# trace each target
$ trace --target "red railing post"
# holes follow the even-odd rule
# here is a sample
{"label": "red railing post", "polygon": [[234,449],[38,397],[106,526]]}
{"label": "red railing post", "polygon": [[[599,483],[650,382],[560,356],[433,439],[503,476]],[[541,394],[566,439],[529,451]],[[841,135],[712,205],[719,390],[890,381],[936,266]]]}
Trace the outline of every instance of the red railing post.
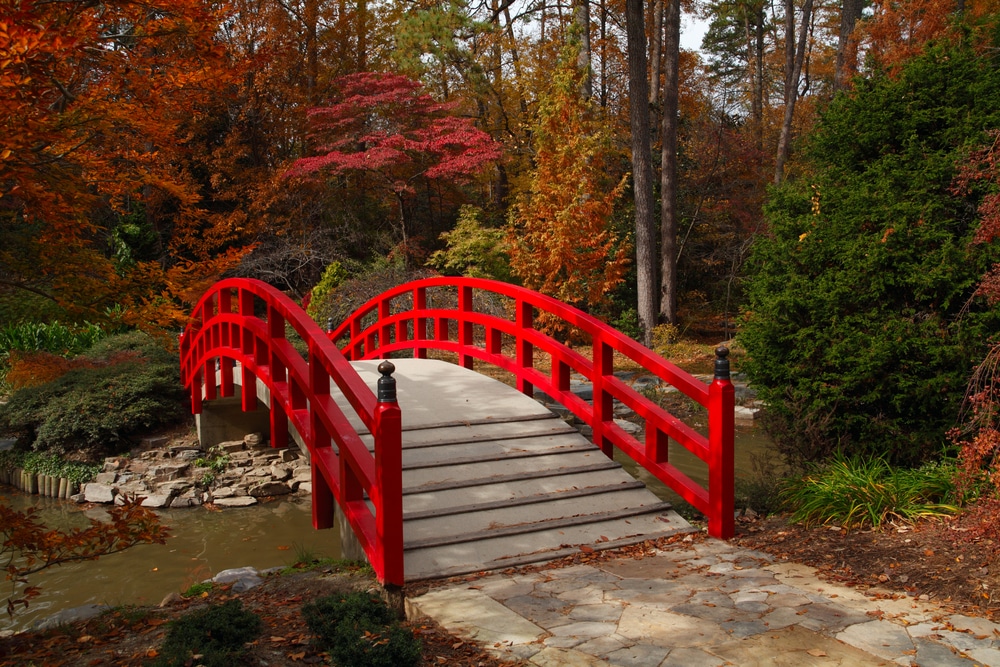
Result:
{"label": "red railing post", "polygon": [[613,420],[613,396],[605,390],[605,377],[614,373],[613,356],[613,348],[606,344],[600,335],[595,334],[593,340],[593,372],[592,385],[593,423],[591,424],[594,444],[601,448],[604,454],[610,458],[614,456],[614,448],[611,442],[605,435],[605,424]]}
{"label": "red railing post", "polygon": [[396,396],[396,381],[391,375],[396,367],[387,360],[379,364],[378,369],[382,376],[378,379],[374,429],[377,490],[376,525],[379,545],[382,551],[383,570],[381,577],[383,584],[402,586],[404,582],[403,540],[402,475],[402,460],[401,415]]}
{"label": "red railing post", "polygon": [[713,381],[709,388],[709,495],[710,501],[709,524],[709,535],[726,540],[734,535],[734,419],[735,391],[730,378],[729,349],[721,345],[716,351],[715,372]]}
{"label": "red railing post", "polygon": [[[413,298],[413,309],[417,312],[417,316],[414,320],[414,332],[413,337],[414,341],[427,341],[427,318],[421,315],[426,308],[426,287],[419,287],[414,289]],[[423,346],[417,345],[414,348],[414,358],[427,358],[427,348]]]}
{"label": "red railing post", "polygon": [[467,320],[468,313],[474,312],[472,287],[461,284],[458,288],[458,307],[459,311],[458,322],[458,341],[463,351],[459,353],[459,365],[468,369],[474,369],[474,359],[471,355],[464,353],[464,350],[473,345],[473,323]]}
{"label": "red railing post", "polygon": [[[533,345],[525,335],[525,331],[533,328],[533,304],[518,298],[516,305],[517,342],[516,357],[517,366],[521,369],[533,368]],[[525,379],[523,373],[518,373],[517,380],[517,389],[529,397],[533,396],[533,385]]]}

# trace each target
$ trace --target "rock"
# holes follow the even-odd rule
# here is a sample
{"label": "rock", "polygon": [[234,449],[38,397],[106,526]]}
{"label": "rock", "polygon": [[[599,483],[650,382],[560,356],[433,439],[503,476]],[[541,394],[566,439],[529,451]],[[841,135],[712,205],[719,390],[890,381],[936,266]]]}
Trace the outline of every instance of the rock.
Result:
{"label": "rock", "polygon": [[187,491],[193,487],[192,480],[184,479],[159,484],[157,487],[157,493],[175,495],[181,494]]}
{"label": "rock", "polygon": [[285,495],[291,493],[290,487],[286,484],[279,482],[268,481],[263,483],[252,486],[248,491],[249,495],[256,498],[281,495]]}
{"label": "rock", "polygon": [[177,591],[169,593],[160,603],[158,607],[163,608],[179,602],[183,601],[183,597]]}
{"label": "rock", "polygon": [[155,494],[145,497],[141,503],[141,507],[158,508],[163,508],[168,507],[172,499],[171,494]]}
{"label": "rock", "polygon": [[200,450],[190,449],[186,449],[176,453],[175,457],[177,460],[189,462],[193,461],[197,459],[201,456]]}
{"label": "rock", "polygon": [[243,441],[226,441],[218,444],[216,448],[220,451],[231,454],[245,450],[245,445]]}
{"label": "rock", "polygon": [[251,567],[243,567],[224,570],[213,577],[211,582],[222,585],[233,583],[232,591],[238,593],[244,592],[263,583],[263,579],[255,568]]}
{"label": "rock", "polygon": [[182,462],[178,463],[165,463],[150,467],[149,472],[153,482],[164,482],[176,480],[186,475],[191,466],[187,463]]}
{"label": "rock", "polygon": [[291,462],[296,460],[299,458],[299,454],[293,450],[288,448],[280,450],[281,458],[281,462]]}
{"label": "rock", "polygon": [[231,498],[235,496],[235,491],[232,487],[224,486],[225,487],[220,487],[213,490],[212,494],[215,501],[222,499]]}
{"label": "rock", "polygon": [[243,441],[248,447],[257,448],[264,446],[267,443],[261,433],[253,433],[245,435]]}
{"label": "rock", "polygon": [[312,490],[312,486],[311,482],[301,482],[297,484],[296,492],[303,495],[311,494]]}
{"label": "rock", "polygon": [[49,630],[63,625],[96,617],[112,608],[108,605],[90,604],[64,610],[32,624],[31,629],[35,631]]}
{"label": "rock", "polygon": [[643,430],[643,427],[638,424],[622,419],[614,419],[614,423],[627,433],[634,435],[640,434]]}
{"label": "rock", "polygon": [[[95,477],[94,482],[99,484],[110,485],[114,484],[118,477],[118,473],[113,471],[105,472],[98,473]],[[105,467],[107,467],[109,463],[105,462]]]}
{"label": "rock", "polygon": [[272,465],[270,469],[271,476],[274,481],[279,481],[283,482],[289,480],[292,476],[292,471],[289,467],[285,466]]}
{"label": "rock", "polygon": [[170,439],[166,436],[154,436],[140,439],[140,446],[145,450],[164,448],[168,443]]}
{"label": "rock", "polygon": [[73,502],[80,504],[87,502],[85,493],[82,492],[77,494],[71,495],[69,499]]}
{"label": "rock", "polygon": [[114,501],[116,493],[115,487],[97,483],[89,483],[84,486],[83,494],[85,502],[96,503],[110,503]]}
{"label": "rock", "polygon": [[113,472],[119,470],[121,466],[121,460],[117,458],[106,458],[103,464],[102,472]]}
{"label": "rock", "polygon": [[223,498],[217,498],[214,502],[215,505],[219,507],[244,507],[257,504],[257,499],[249,496],[233,496],[235,497]]}

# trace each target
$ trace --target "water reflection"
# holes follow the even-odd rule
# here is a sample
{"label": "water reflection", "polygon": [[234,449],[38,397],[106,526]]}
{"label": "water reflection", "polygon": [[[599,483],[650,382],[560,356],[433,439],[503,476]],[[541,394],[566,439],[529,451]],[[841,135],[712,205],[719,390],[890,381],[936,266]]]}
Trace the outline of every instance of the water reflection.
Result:
{"label": "water reflection", "polygon": [[[124,552],[103,557],[96,561],[73,563],[47,569],[33,576],[30,583],[41,587],[41,595],[33,600],[29,608],[10,619],[3,614],[0,629],[20,629],[59,610],[87,604],[157,604],[170,592],[181,591],[225,569],[250,565],[259,569],[292,564],[298,552],[307,551],[317,556],[339,556],[340,548],[336,529],[317,531],[312,528],[308,498],[303,501],[277,501],[247,508],[235,508],[218,511],[197,508],[160,511],[161,521],[170,528],[173,535],[164,545],[141,545]],[[16,493],[4,493],[0,501],[19,510],[37,506],[46,525],[63,528],[84,524],[88,516],[101,517],[105,514],[98,507],[82,513],[74,503]]]}

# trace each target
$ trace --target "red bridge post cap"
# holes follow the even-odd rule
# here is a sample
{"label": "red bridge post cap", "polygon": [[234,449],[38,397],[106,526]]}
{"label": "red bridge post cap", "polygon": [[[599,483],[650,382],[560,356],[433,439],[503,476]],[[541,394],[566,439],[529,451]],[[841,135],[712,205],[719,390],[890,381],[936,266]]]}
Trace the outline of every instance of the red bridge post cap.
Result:
{"label": "red bridge post cap", "polygon": [[396,380],[391,376],[396,367],[388,360],[383,360],[376,369],[383,375],[377,380],[377,400],[380,402],[397,402],[396,387]]}

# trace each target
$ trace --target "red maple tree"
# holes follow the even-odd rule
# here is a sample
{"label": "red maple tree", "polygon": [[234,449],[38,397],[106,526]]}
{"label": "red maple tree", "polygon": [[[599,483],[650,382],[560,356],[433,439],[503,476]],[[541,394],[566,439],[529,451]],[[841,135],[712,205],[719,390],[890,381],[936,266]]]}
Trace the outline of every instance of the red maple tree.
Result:
{"label": "red maple tree", "polygon": [[398,225],[405,250],[412,234],[408,212],[409,201],[422,185],[430,181],[460,184],[468,183],[490,163],[500,157],[501,147],[487,133],[475,127],[473,118],[455,115],[461,104],[457,102],[438,102],[422,91],[422,84],[405,76],[391,73],[362,72],[345,76],[336,81],[337,102],[312,109],[308,115],[313,156],[298,159],[287,173],[291,177],[304,177],[319,174],[354,175],[393,200],[398,213]]}

